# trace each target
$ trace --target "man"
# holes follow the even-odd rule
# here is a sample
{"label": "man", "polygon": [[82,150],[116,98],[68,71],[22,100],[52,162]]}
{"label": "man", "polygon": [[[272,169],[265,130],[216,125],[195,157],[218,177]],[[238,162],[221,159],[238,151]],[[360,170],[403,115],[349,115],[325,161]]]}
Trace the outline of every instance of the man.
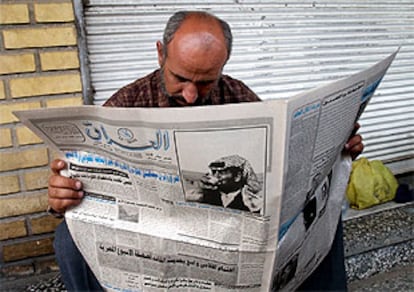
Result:
{"label": "man", "polygon": [[[147,76],[136,81],[119,90],[106,102],[104,106],[129,107],[158,107],[208,105],[231,103],[260,101],[258,97],[243,83],[228,76],[222,74],[223,67],[231,55],[232,37],[228,24],[212,15],[202,12],[178,12],[169,19],[164,32],[163,43],[157,42],[158,59],[160,68]],[[65,221],[56,229],[55,244],[55,250],[64,283],[68,290],[82,291],[89,290],[100,290],[101,288],[74,244],[67,229]],[[49,208],[53,213],[63,214],[67,208],[77,205],[81,202],[83,195],[81,182],[68,178],[60,176],[59,172],[65,168],[66,164],[63,160],[55,160],[50,164],[53,174],[49,180]],[[356,135],[349,140],[345,148],[355,155],[361,152],[363,147],[360,136]],[[339,266],[343,268],[343,255],[338,258]],[[339,238],[339,251],[343,249],[341,237]],[[328,276],[322,271],[322,277]],[[339,268],[344,276],[344,270]],[[311,286],[310,289],[319,289]]]}
{"label": "man", "polygon": [[229,155],[221,158],[210,163],[209,166],[211,172],[202,177],[200,182],[202,194],[201,202],[224,207],[257,213],[259,213],[262,208],[263,201],[259,193],[262,188],[262,186],[249,162],[245,159],[238,155]]}

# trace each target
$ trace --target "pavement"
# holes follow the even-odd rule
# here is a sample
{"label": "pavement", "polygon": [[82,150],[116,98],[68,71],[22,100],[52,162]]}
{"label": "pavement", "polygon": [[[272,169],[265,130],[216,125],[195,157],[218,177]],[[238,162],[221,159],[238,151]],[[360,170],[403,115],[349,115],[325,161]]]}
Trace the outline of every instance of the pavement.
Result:
{"label": "pavement", "polygon": [[49,273],[40,275],[34,275],[20,278],[4,280],[0,279],[0,292],[9,292],[32,291],[46,291],[51,292],[66,291],[66,290],[60,278],[60,273],[56,272]]}
{"label": "pavement", "polygon": [[414,264],[406,266],[398,266],[393,268],[387,272],[377,274],[370,277],[366,279],[353,281],[348,284],[348,290],[351,292],[370,292],[385,291],[389,292],[396,291],[394,292],[414,291]]}
{"label": "pavement", "polygon": [[[386,272],[373,275],[365,279],[352,281],[348,283],[348,292],[375,292],[379,291],[396,292],[407,292],[414,291],[414,263],[404,266],[397,266]],[[6,282],[0,282],[0,291],[8,292],[31,291],[60,292],[67,291],[60,279],[60,274],[55,272],[48,274],[29,277],[22,279],[10,280]]]}

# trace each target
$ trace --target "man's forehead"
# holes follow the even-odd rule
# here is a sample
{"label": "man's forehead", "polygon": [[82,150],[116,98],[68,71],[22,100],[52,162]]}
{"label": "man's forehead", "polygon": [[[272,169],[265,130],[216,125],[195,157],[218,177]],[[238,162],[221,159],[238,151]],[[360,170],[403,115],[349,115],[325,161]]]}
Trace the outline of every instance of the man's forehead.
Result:
{"label": "man's forehead", "polygon": [[214,71],[214,74],[221,70],[227,59],[227,51],[225,43],[210,33],[206,32],[191,32],[184,34],[177,34],[167,46],[169,61],[177,61],[179,66],[174,67],[189,66],[190,70],[198,71],[198,73],[203,74]]}
{"label": "man's forehead", "polygon": [[237,155],[232,155],[224,157],[223,157],[214,161],[209,164],[209,168],[216,170],[224,170],[230,168],[242,168],[246,161],[245,159]]}
{"label": "man's forehead", "polygon": [[218,52],[222,50],[226,52],[226,48],[224,39],[210,31],[204,30],[194,30],[190,31],[181,33],[177,33],[177,37],[171,41],[171,44],[175,45],[175,48],[187,52],[191,51],[195,49],[198,51],[207,52],[214,50]]}
{"label": "man's forehead", "polygon": [[205,14],[192,13],[187,16],[183,21],[177,31],[179,33],[184,32],[199,31],[197,32],[205,31],[220,35],[223,35],[223,31],[221,26],[218,20],[212,16],[204,15]]}
{"label": "man's forehead", "polygon": [[176,54],[184,53],[187,58],[189,53],[198,53],[204,55],[207,53],[212,54],[216,57],[219,55],[224,55],[225,60],[227,57],[227,47],[222,27],[216,19],[208,17],[202,17],[188,16],[183,22],[179,28],[174,34],[174,36],[168,45],[168,52],[172,51]]}
{"label": "man's forehead", "polygon": [[209,164],[209,168],[212,170],[217,171],[222,171],[227,169],[228,167],[225,162],[213,162]]}

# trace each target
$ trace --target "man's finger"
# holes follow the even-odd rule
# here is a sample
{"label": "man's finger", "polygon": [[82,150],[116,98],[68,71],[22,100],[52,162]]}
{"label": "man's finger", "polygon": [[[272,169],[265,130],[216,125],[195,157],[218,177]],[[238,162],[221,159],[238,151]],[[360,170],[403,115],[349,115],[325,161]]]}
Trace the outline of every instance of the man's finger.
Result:
{"label": "man's finger", "polygon": [[80,181],[76,180],[66,177],[56,174],[55,175],[51,175],[49,179],[49,187],[62,188],[64,188],[78,191],[82,189],[82,184]]}
{"label": "man's finger", "polygon": [[84,194],[84,192],[67,188],[64,188],[49,186],[48,190],[49,198],[54,199],[58,199],[62,200],[67,199],[75,200],[83,198]]}
{"label": "man's finger", "polygon": [[81,200],[82,199],[63,199],[65,200],[59,199],[54,199],[49,197],[48,202],[49,206],[53,208],[52,209],[59,213],[63,214],[69,207],[72,207],[80,204]]}
{"label": "man's finger", "polygon": [[351,137],[345,145],[345,149],[349,151],[354,147],[360,144],[362,144],[362,136],[358,134]]}
{"label": "man's finger", "polygon": [[50,167],[53,173],[56,174],[60,174],[58,173],[66,167],[66,162],[60,159],[56,159],[51,162]]}
{"label": "man's finger", "polygon": [[362,152],[364,148],[364,145],[361,141],[361,143],[354,145],[349,151],[350,154],[353,160],[357,158]]}

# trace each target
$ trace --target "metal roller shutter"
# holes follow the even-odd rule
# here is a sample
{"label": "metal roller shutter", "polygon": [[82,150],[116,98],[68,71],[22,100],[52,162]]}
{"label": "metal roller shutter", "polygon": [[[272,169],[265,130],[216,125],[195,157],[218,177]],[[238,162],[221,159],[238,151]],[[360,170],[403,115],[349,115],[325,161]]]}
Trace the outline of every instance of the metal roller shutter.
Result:
{"label": "metal roller shutter", "polygon": [[337,1],[333,0],[317,1],[189,1],[146,0],[140,1],[91,0],[82,2],[75,0],[76,11],[84,17],[80,21],[84,21],[89,62],[90,85],[93,89],[93,103],[100,104],[119,88],[137,78],[145,75],[158,67],[155,42],[161,38],[165,23],[173,12],[186,9],[207,10],[228,21],[231,25],[234,37],[233,55],[225,68],[226,73],[244,81],[263,99],[286,97],[334,79],[341,78],[371,65],[401,45],[401,50],[361,119],[361,132],[365,139],[366,149],[363,155],[371,159],[380,159],[389,164],[395,173],[414,171],[414,4],[413,0],[363,1],[359,0]]}

